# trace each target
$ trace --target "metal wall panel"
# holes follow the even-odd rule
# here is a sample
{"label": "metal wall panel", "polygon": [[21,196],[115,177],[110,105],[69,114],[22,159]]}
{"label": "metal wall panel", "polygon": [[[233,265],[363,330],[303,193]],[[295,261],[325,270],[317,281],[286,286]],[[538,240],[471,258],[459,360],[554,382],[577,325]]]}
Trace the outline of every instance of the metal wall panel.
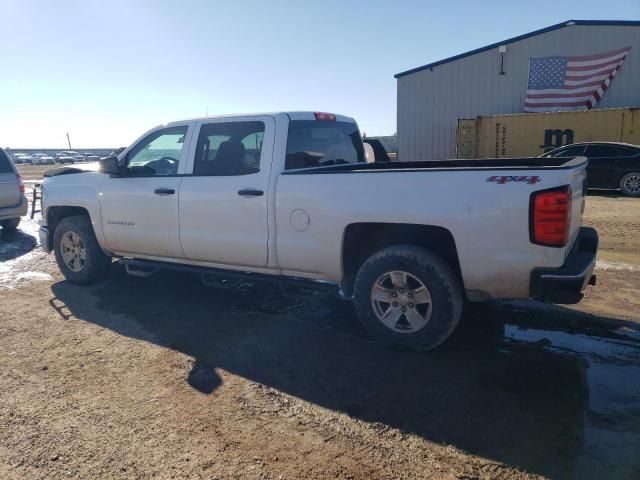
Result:
{"label": "metal wall panel", "polygon": [[505,75],[500,75],[500,55],[497,49],[476,54],[401,77],[397,79],[398,154],[400,161],[454,158],[456,154],[456,130],[459,119],[472,119],[480,115],[523,113],[528,77],[528,58],[552,55],[580,55],[593,54],[628,46],[633,47],[624,64],[596,108],[640,107],[640,26],[613,26],[573,25],[518,41],[508,45],[504,60]]}

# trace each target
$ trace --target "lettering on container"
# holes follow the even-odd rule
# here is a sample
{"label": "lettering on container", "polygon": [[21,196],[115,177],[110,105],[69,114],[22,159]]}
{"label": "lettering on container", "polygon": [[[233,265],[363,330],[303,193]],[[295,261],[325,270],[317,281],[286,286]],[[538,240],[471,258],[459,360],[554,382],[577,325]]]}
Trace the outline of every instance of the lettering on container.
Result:
{"label": "lettering on container", "polygon": [[574,131],[571,129],[566,129],[562,130],[558,129],[546,129],[544,136],[544,144],[539,146],[543,148],[545,153],[556,148],[566,145],[574,143]]}

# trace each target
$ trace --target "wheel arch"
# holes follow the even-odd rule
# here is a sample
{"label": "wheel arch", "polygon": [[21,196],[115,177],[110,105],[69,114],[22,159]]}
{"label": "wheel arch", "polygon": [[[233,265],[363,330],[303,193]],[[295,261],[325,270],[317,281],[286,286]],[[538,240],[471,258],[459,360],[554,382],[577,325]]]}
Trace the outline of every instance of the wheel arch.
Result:
{"label": "wheel arch", "polygon": [[341,262],[343,276],[341,285],[343,293],[347,298],[352,296],[356,274],[364,262],[377,251],[393,245],[412,245],[426,248],[432,251],[449,264],[463,284],[457,249],[454,237],[449,230],[441,226],[414,224],[365,222],[367,223],[353,223],[346,226],[343,237]]}
{"label": "wheel arch", "polygon": [[46,216],[46,223],[49,229],[50,234],[48,238],[48,247],[51,251],[53,248],[53,235],[57,226],[62,219],[72,216],[81,215],[89,217],[89,219],[93,221],[89,212],[85,207],[77,206],[52,206],[47,209]]}

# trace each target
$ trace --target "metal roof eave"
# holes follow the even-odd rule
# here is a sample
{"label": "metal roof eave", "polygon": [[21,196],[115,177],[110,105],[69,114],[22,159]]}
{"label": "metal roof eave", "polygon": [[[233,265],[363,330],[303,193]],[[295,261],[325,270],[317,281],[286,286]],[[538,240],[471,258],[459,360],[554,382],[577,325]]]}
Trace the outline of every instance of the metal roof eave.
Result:
{"label": "metal roof eave", "polygon": [[578,25],[593,25],[616,26],[640,26],[640,21],[610,20],[570,20],[547,27],[515,37],[502,41],[498,42],[473,50],[428,64],[405,71],[394,75],[396,79],[421,71],[470,56],[490,50],[502,45],[513,43],[524,39],[542,34],[569,26]]}

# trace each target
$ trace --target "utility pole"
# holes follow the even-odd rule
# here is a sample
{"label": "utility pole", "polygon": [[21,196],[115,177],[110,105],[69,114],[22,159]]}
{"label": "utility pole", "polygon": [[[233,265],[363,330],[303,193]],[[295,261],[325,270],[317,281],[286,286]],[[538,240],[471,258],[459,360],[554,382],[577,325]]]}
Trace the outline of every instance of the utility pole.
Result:
{"label": "utility pole", "polygon": [[68,132],[66,133],[69,149],[69,150],[73,150],[72,149],[70,141],[69,133]]}

